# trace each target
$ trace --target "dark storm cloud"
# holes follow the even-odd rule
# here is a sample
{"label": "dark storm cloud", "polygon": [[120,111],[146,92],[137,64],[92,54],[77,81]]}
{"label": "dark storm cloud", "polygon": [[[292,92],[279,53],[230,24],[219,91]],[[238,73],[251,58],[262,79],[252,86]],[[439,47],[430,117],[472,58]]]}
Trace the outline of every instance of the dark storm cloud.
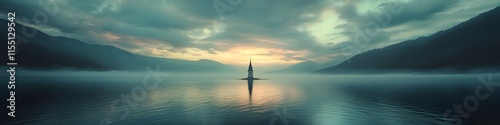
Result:
{"label": "dark storm cloud", "polygon": [[442,12],[448,9],[454,5],[455,4],[459,2],[459,0],[414,0],[407,3],[403,3],[404,8],[402,12],[393,16],[393,20],[391,21],[390,26],[398,25],[406,23],[406,22],[417,21],[427,20],[432,17],[437,13]]}
{"label": "dark storm cloud", "polygon": [[[44,6],[34,2],[12,1],[5,1],[7,2],[2,9],[7,10],[15,10],[18,15],[27,16],[28,23],[38,24],[31,16],[38,12],[45,12],[48,16],[45,26],[57,29],[61,32],[70,34],[74,33],[83,35],[104,33],[109,32],[119,35],[124,35],[137,37],[147,39],[153,39],[162,41],[174,47],[187,47],[191,45],[191,39],[181,31],[202,27],[210,24],[210,21],[204,21],[183,14],[183,12],[169,11],[160,7],[164,2],[159,3],[151,2],[153,3],[134,1],[121,2],[113,1],[109,2],[97,0],[93,1],[82,1],[72,0],[65,4],[60,4],[57,7],[59,11],[54,11],[54,17],[42,8]],[[84,41],[94,43],[97,41]],[[55,6],[50,6],[51,10]],[[7,5],[15,5],[13,6],[5,6]]]}
{"label": "dark storm cloud", "polygon": [[[38,28],[42,27],[55,29],[64,36],[78,38],[84,42],[114,45],[129,49],[140,49],[145,47],[134,42],[150,42],[149,47],[155,47],[172,52],[186,52],[185,48],[196,48],[212,54],[223,52],[235,47],[246,46],[265,48],[278,48],[284,50],[309,52],[303,57],[295,53],[285,53],[284,60],[305,60],[338,53],[351,49],[353,53],[365,51],[390,40],[396,34],[403,31],[411,31],[415,29],[455,18],[471,18],[475,13],[464,15],[457,13],[448,18],[442,18],[436,15],[448,11],[454,8],[463,8],[457,4],[468,2],[464,0],[411,0],[403,2],[399,1],[403,11],[390,15],[392,20],[385,26],[381,26],[369,40],[364,42],[362,48],[354,39],[359,30],[376,20],[374,17],[388,9],[393,1],[363,0],[245,0],[231,11],[218,15],[213,5],[214,0],[146,0],[142,1],[124,0],[58,0],[68,2],[63,4],[58,3],[58,11],[49,16],[47,24],[42,26],[34,21],[33,15],[38,12],[46,12],[39,1],[17,0],[3,0],[0,5],[0,14],[9,11],[15,11],[19,18],[26,17],[28,23],[35,23]],[[323,12],[330,10],[335,12],[337,18],[346,23],[341,23],[333,27],[324,27],[338,30],[330,36],[344,36],[348,40],[338,41],[343,39],[329,38],[335,40],[332,44],[324,45],[329,41],[320,41],[307,27],[321,20]],[[101,38],[107,35],[119,37],[119,43],[111,44],[109,40]],[[399,26],[406,26],[410,29],[400,29],[389,31],[388,29]],[[204,30],[209,30],[208,36],[200,37],[207,34]],[[435,33],[435,28],[427,31]],[[54,3],[46,0],[41,3]],[[224,16],[223,21],[218,16]],[[56,32],[51,30],[44,30],[48,32]],[[171,46],[166,48],[163,44]],[[275,52],[269,54],[281,54]]]}
{"label": "dark storm cloud", "polygon": [[[459,2],[459,0],[411,0],[407,2],[400,0],[393,1],[382,2],[373,6],[372,8],[360,8],[359,5],[362,2],[367,2],[365,1],[359,1],[349,2],[341,6],[333,8],[338,12],[340,18],[347,20],[347,21],[356,23],[361,25],[374,20],[374,16],[377,16],[382,13],[389,13],[391,17],[388,27],[393,26],[404,24],[408,22],[426,20],[430,18],[435,14],[443,11],[451,7],[455,4]],[[400,6],[402,11],[395,14],[391,14],[387,11],[394,5]],[[368,11],[366,12],[360,12],[361,9]],[[378,1],[376,0],[366,0],[369,1]]]}
{"label": "dark storm cloud", "polygon": [[[349,37],[351,40],[346,42],[363,42],[370,45],[373,44],[378,44],[379,42],[383,42],[389,39],[392,34],[388,33],[383,29],[389,28],[395,26],[406,24],[410,22],[417,21],[424,21],[429,19],[435,14],[441,12],[460,1],[456,0],[442,0],[438,1],[432,0],[415,0],[404,2],[400,0],[395,1],[389,1],[380,3],[376,5],[372,8],[359,8],[359,4],[363,1],[355,2],[349,2],[342,6],[334,8],[339,14],[339,18],[343,19],[349,22],[349,23],[336,26],[335,28],[344,29],[344,32],[340,33],[341,34]],[[369,36],[369,41],[363,41],[358,39],[358,41],[353,41],[354,37],[359,37],[359,33],[363,33]],[[370,25],[375,35],[370,37],[366,30]],[[367,12],[360,12],[361,9],[368,10]],[[384,20],[384,21],[377,20],[377,18]],[[378,31],[377,29],[372,27],[378,27]]]}
{"label": "dark storm cloud", "polygon": [[324,1],[314,0],[307,1],[297,0],[287,0],[265,1],[252,1],[247,1],[234,12],[226,16],[224,20],[225,24],[225,28],[224,32],[219,33],[203,40],[208,42],[221,40],[234,42],[240,44],[245,44],[253,41],[248,38],[255,38],[264,37],[276,41],[280,41],[277,43],[259,43],[265,46],[272,47],[287,48],[285,49],[295,50],[312,49],[320,47],[317,43],[316,39],[308,32],[304,31],[301,31],[300,27],[312,22],[316,20],[324,7],[325,7]]}

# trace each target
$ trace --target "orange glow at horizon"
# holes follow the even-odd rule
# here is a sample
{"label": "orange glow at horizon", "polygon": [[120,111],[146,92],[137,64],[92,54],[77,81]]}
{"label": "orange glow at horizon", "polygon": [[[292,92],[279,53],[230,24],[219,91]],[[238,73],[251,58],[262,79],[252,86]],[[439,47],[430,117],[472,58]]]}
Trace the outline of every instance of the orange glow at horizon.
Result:
{"label": "orange glow at horizon", "polygon": [[248,65],[249,59],[251,57],[253,62],[263,66],[278,65],[289,64],[293,64],[304,61],[303,60],[287,59],[286,55],[293,55],[292,57],[296,58],[300,58],[306,55],[307,51],[298,51],[286,50],[275,48],[241,47],[235,47],[223,52],[219,52],[212,54],[202,50],[194,48],[190,48],[186,49],[182,52],[176,52],[174,53],[167,50],[163,50],[152,48],[149,51],[149,53],[157,57],[172,58],[176,59],[193,60],[208,59],[217,61],[222,63],[240,66],[244,66]]}

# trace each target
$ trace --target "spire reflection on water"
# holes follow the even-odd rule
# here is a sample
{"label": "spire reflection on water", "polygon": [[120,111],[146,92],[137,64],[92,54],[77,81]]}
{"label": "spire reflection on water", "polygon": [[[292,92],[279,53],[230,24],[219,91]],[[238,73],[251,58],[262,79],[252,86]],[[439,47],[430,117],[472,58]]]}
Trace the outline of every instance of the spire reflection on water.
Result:
{"label": "spire reflection on water", "polygon": [[249,94],[251,98],[253,86],[253,81],[254,80],[251,79],[247,80],[248,88]]}
{"label": "spire reflection on water", "polygon": [[252,95],[253,83],[253,79],[249,79],[247,80],[249,95],[249,108],[250,106],[249,111],[252,111]]}

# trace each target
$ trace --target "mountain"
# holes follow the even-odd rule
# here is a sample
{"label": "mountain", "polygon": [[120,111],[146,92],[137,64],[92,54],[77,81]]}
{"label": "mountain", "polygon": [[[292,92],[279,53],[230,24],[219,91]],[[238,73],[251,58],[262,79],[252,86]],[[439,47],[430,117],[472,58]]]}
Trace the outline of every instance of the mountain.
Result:
{"label": "mountain", "polygon": [[346,59],[340,58],[336,58],[332,60],[325,63],[321,64],[311,61],[306,61],[295,64],[284,69],[275,71],[271,71],[270,73],[310,73],[317,70],[328,67],[334,65],[336,65],[344,61]]}
{"label": "mountain", "polygon": [[324,63],[320,65],[321,69],[337,65],[343,62],[347,59],[348,59],[350,58],[341,57],[337,57],[332,60]]}
{"label": "mountain", "polygon": [[[112,70],[125,71],[144,71],[146,66],[154,67],[158,64],[161,71],[195,72],[229,72],[234,71],[234,69],[216,61],[208,60],[191,61],[165,58],[149,57],[131,53],[112,46],[88,44],[77,40],[64,37],[56,37],[48,35],[40,31],[32,38],[28,38],[26,43],[21,42],[20,37],[24,26],[16,22],[17,44],[21,44],[15,48],[19,50],[16,54],[16,60],[19,67],[25,68],[31,70],[79,70],[102,71]],[[0,60],[6,63],[7,54],[5,54]],[[0,24],[7,24],[7,20],[0,20]],[[7,30],[0,30],[0,34],[7,34]],[[27,27],[26,31],[32,31],[37,29]],[[0,25],[0,28],[7,29],[7,25]],[[2,39],[7,39],[6,35],[2,35]],[[4,52],[7,52],[7,47],[3,47]]]}
{"label": "mountain", "polygon": [[305,62],[298,63],[284,69],[276,71],[272,71],[269,73],[309,73],[316,70],[320,69],[320,64],[317,63],[312,61],[303,61]]}
{"label": "mountain", "polygon": [[500,7],[481,14],[448,30],[441,31],[429,36],[406,41],[379,49],[372,50],[353,56],[349,62],[345,61],[340,64],[327,68],[316,71],[318,73],[368,73],[391,72],[439,72],[456,73],[479,72],[498,72],[500,69],[500,56],[497,55],[500,53],[500,39],[499,35],[500,29]]}

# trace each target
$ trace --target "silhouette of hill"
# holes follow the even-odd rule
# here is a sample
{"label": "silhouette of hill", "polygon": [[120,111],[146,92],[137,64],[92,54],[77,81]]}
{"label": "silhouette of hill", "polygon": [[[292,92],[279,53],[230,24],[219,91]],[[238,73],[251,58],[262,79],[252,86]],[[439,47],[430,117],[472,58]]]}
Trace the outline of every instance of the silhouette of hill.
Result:
{"label": "silhouette of hill", "polygon": [[[146,66],[154,67],[159,64],[162,72],[163,71],[196,72],[226,72],[234,71],[234,69],[221,63],[210,60],[205,60],[193,61],[174,59],[165,58],[149,57],[131,53],[112,46],[88,44],[77,40],[64,37],[56,37],[48,35],[40,31],[32,38],[28,38],[28,43],[21,43],[19,37],[21,34],[21,30],[24,26],[16,22],[16,31],[18,38],[16,42],[20,45],[15,48],[19,50],[16,56],[18,67],[20,67],[32,70],[79,70],[102,71],[110,70],[127,71],[133,71],[135,70],[144,71]],[[6,24],[0,26],[3,29],[7,29],[7,21],[0,18],[0,24]],[[1,59],[5,63],[7,60],[7,53]],[[0,30],[0,33],[3,34],[7,34],[7,30]],[[32,28],[26,27],[28,31],[37,30]],[[2,49],[7,52],[7,46]],[[1,38],[7,39],[5,35]]]}
{"label": "silhouette of hill", "polygon": [[268,73],[305,73],[309,72],[309,73],[316,70],[320,69],[320,64],[317,63],[312,61],[303,61],[305,62],[298,63],[284,69],[276,71],[272,71]]}
{"label": "silhouette of hill", "polygon": [[317,70],[324,68],[326,68],[332,65],[336,65],[344,61],[346,59],[342,58],[336,58],[332,60],[321,64],[311,61],[306,61],[298,63],[281,70],[274,71],[268,72],[271,73],[310,73]]}
{"label": "silhouette of hill", "polygon": [[479,72],[497,72],[500,68],[500,56],[497,56],[500,52],[500,7],[481,14],[450,29],[438,32],[430,36],[420,38],[406,41],[379,49],[371,50],[354,56],[349,61],[345,61],[337,65],[316,71],[318,73],[368,73],[391,72],[441,72],[456,73]]}

